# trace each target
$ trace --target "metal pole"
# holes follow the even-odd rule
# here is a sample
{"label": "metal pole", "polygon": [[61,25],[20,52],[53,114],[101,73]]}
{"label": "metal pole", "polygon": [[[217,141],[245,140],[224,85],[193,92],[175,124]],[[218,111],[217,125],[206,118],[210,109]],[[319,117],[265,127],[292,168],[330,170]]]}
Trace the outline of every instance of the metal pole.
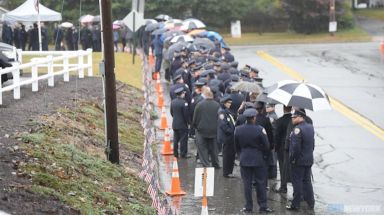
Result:
{"label": "metal pole", "polygon": [[118,164],[119,162],[119,154],[118,131],[117,115],[116,94],[115,72],[114,71],[115,67],[114,62],[114,50],[112,29],[111,6],[111,0],[101,0],[101,6],[102,10],[101,10],[103,30],[104,46],[105,73],[105,96],[106,102],[107,128],[107,133],[108,147],[106,151],[108,158],[110,162]]}

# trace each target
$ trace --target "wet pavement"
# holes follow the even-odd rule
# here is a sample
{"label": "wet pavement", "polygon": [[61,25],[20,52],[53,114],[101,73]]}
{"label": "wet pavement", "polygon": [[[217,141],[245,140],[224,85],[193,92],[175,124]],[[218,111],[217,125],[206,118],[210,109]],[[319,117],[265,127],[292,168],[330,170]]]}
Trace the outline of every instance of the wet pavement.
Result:
{"label": "wet pavement", "polygon": [[[314,189],[316,201],[315,214],[384,214],[384,140],[350,119],[347,115],[335,110],[318,112],[309,112],[308,115],[313,119],[316,133],[315,162],[313,167]],[[330,95],[342,102],[365,118],[382,128],[384,127],[384,113],[381,109],[384,105],[384,63],[379,54],[378,43],[353,43],[349,44],[288,45],[244,47],[232,47],[232,52],[241,67],[248,64],[261,69],[260,76],[264,78],[264,86],[272,85],[276,81],[293,78],[257,55],[257,51],[264,51],[288,67],[304,76],[309,82],[321,86]],[[208,197],[208,204],[209,214],[243,214],[239,211],[243,206],[242,185],[238,165],[234,172],[237,178],[229,179],[222,177],[222,170],[215,170],[215,182],[214,197]],[[201,197],[193,197],[194,189],[194,175],[195,167],[199,167],[194,158],[178,160],[181,188],[188,193],[180,198],[173,198],[173,207],[177,214],[201,214]],[[276,210],[274,214],[308,214],[304,207],[299,213],[286,211],[287,198],[292,198],[292,187],[289,184],[287,196],[269,192],[268,201],[269,206]],[[172,158],[158,155],[160,169],[161,185],[165,191],[170,189]],[[189,141],[189,152],[194,155],[196,150],[192,139]],[[280,180],[270,180],[269,185],[272,189]],[[163,141],[163,132],[158,132],[159,143]],[[281,117],[281,107],[277,105],[277,113]],[[254,210],[258,209],[256,200],[254,196]],[[168,114],[168,124],[170,125],[172,117]],[[169,99],[167,95],[165,103],[169,105]],[[159,144],[159,151],[163,145]]]}

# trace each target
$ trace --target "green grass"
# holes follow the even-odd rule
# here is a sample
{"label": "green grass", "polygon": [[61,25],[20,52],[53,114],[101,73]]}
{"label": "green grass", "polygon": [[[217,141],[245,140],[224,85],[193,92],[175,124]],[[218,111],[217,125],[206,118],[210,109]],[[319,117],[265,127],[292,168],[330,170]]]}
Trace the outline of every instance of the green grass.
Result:
{"label": "green grass", "polygon": [[[142,88],[142,71],[141,64],[142,62],[139,56],[135,55],[135,64],[132,64],[132,54],[117,52],[119,53],[115,53],[115,71],[116,79],[120,81],[140,89]],[[99,71],[99,64],[102,58],[101,52],[94,52],[92,54],[93,72],[94,76],[100,76]],[[30,62],[32,56],[24,56],[23,59],[23,63]],[[38,70],[40,74],[46,74],[47,70],[42,68]],[[77,60],[72,59],[68,62],[71,64],[77,63]],[[23,73],[30,73],[32,69],[25,69]],[[77,75],[77,72],[71,72],[71,75]],[[85,70],[85,77],[87,74]],[[58,69],[54,70],[58,72]]]}
{"label": "green grass", "polygon": [[355,14],[359,16],[362,16],[373,19],[380,20],[384,21],[384,8],[371,8],[367,9],[358,9],[354,11]]}
{"label": "green grass", "polygon": [[[34,127],[34,133],[20,133],[19,137],[24,143],[21,147],[29,159],[19,165],[18,172],[31,179],[32,185],[29,189],[33,192],[48,196],[53,196],[83,214],[125,214],[130,215],[155,214],[154,210],[150,205],[150,200],[146,192],[146,186],[142,180],[138,178],[137,173],[129,166],[114,165],[107,161],[104,154],[104,129],[101,123],[104,115],[98,103],[81,101],[77,110],[64,108],[60,109],[57,114],[50,116],[44,116],[39,119],[29,122],[28,125]],[[142,154],[144,137],[139,121],[140,115],[140,101],[129,103],[118,115],[120,148],[122,154],[133,153]],[[123,93],[132,94],[133,99],[138,100],[140,91],[134,88],[125,87],[119,90]],[[134,162],[126,160],[125,162]]]}
{"label": "green grass", "polygon": [[355,42],[370,41],[370,36],[363,30],[359,28],[355,28],[353,29],[340,31],[336,32],[334,36],[332,36],[328,33],[319,33],[307,35],[303,34],[298,34],[293,32],[271,33],[263,33],[261,36],[257,33],[248,33],[242,34],[242,38],[232,38],[229,34],[224,35],[224,40],[230,45],[252,45],[275,44],[288,44],[311,43],[321,43],[344,42]]}

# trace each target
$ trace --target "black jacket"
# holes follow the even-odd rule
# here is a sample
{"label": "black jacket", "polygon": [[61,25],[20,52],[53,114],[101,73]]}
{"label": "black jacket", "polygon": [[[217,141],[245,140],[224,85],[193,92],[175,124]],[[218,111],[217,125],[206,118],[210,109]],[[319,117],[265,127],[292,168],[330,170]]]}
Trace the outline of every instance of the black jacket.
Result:
{"label": "black jacket", "polygon": [[294,127],[291,137],[291,145],[289,150],[289,154],[290,162],[295,165],[304,166],[309,166],[313,165],[314,157],[313,159],[314,144],[315,140],[314,139],[314,129],[312,125],[304,121]]}
{"label": "black jacket", "polygon": [[287,128],[290,122],[291,122],[291,118],[292,114],[291,113],[287,113],[283,115],[283,116],[276,120],[275,125],[276,125],[275,129],[274,138],[275,150],[277,151],[283,148],[284,147],[285,139],[285,138],[287,134]]}
{"label": "black jacket", "polygon": [[177,99],[172,100],[170,110],[170,112],[173,118],[172,125],[172,129],[188,129],[189,119],[189,107],[187,102],[183,99],[179,97],[175,98]]}
{"label": "black jacket", "polygon": [[193,117],[192,126],[198,131],[201,136],[209,138],[216,138],[217,134],[217,128],[218,116],[217,114],[220,107],[219,103],[215,101],[212,99],[204,99],[203,101],[199,102],[195,108],[194,114]]}
{"label": "black jacket", "polygon": [[235,122],[234,117],[230,110],[226,109],[220,109],[218,115],[219,113],[218,130],[218,140],[219,140],[224,144],[233,143],[234,139]]}
{"label": "black jacket", "polygon": [[240,166],[263,166],[267,165],[266,158],[269,152],[269,143],[266,134],[265,130],[259,125],[247,123],[236,128],[234,134],[234,139],[236,151],[240,156]]}

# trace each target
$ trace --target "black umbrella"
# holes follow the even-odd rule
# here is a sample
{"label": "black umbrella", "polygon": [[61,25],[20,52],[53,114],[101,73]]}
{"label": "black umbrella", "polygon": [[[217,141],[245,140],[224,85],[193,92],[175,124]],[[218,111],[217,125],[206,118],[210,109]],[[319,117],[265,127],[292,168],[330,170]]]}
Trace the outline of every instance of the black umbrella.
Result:
{"label": "black umbrella", "polygon": [[157,29],[152,32],[151,35],[158,35],[166,32],[167,31],[169,30],[165,28],[160,28],[162,29]]}
{"label": "black umbrella", "polygon": [[164,24],[161,23],[149,23],[147,26],[146,24],[145,31],[153,31],[159,28]]}
{"label": "black umbrella", "polygon": [[212,41],[207,38],[196,38],[193,43],[196,47],[198,49],[208,50],[213,49],[215,48],[215,44]]}
{"label": "black umbrella", "polygon": [[176,43],[170,46],[167,51],[166,58],[166,59],[170,60],[174,57],[174,53],[178,51],[180,51],[184,48],[182,47],[187,47],[187,43],[183,42],[180,42]]}

